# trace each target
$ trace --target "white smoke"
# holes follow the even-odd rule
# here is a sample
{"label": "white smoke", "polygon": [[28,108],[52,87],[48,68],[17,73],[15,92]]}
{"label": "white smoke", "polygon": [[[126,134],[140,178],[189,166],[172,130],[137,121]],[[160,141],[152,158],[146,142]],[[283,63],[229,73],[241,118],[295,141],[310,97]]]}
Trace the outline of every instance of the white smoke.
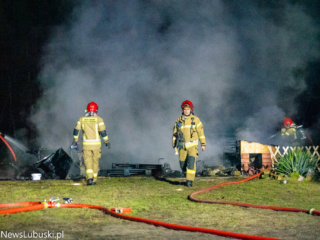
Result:
{"label": "white smoke", "polygon": [[102,0],[100,1],[83,1],[81,6],[75,9],[73,18],[67,25],[56,28],[50,41],[44,50],[43,66],[39,79],[43,89],[43,96],[38,103],[36,113],[30,118],[37,126],[40,135],[39,142],[43,145],[52,148],[68,148],[72,140],[73,128],[89,102],[94,101],[99,105],[99,114],[105,121],[111,144],[110,151],[103,148],[102,157],[110,162],[142,162],[157,163],[158,158],[165,158],[174,168],[178,168],[178,162],[171,146],[173,123],[181,115],[180,103],[187,99],[193,101],[195,114],[202,120],[208,143],[206,151],[198,154],[200,159],[217,156],[222,153],[224,143],[229,136],[234,137],[237,129],[240,137],[249,137],[253,135],[245,133],[249,123],[255,125],[254,118],[262,118],[265,129],[254,133],[256,139],[266,136],[270,129],[269,125],[280,121],[286,112],[294,112],[293,98],[304,89],[303,81],[293,78],[292,71],[302,66],[316,54],[316,29],[308,15],[298,6],[286,5],[281,12],[282,20],[277,22],[269,18],[270,10],[263,9],[248,1],[241,6],[232,1],[182,1]]}
{"label": "white smoke", "polygon": [[269,107],[265,107],[255,113],[251,117],[247,118],[243,127],[237,131],[236,135],[237,139],[241,139],[260,142],[261,143],[269,143],[273,140],[269,140],[271,133],[276,133],[277,129],[275,127],[280,125],[282,120],[285,116],[284,112],[276,106]]}

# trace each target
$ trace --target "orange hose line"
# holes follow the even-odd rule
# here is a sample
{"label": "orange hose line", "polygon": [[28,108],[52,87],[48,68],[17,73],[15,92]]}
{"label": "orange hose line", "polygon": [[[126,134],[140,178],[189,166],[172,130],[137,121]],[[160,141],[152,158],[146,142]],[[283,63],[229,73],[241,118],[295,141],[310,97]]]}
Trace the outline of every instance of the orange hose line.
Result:
{"label": "orange hose line", "polygon": [[[28,206],[17,208],[6,209],[0,210],[0,214],[7,214],[30,211],[37,210],[45,208],[67,207],[68,208],[85,208],[96,209],[104,212],[114,217],[132,221],[141,222],[152,225],[157,226],[161,226],[169,229],[194,232],[199,232],[221,236],[235,238],[239,239],[256,240],[279,240],[281,239],[242,234],[211,229],[180,225],[168,223],[147,219],[124,215],[113,211],[107,208],[100,206],[84,204],[79,204],[67,203],[57,204],[54,202],[43,203],[37,202],[22,202],[18,203],[0,204],[0,208],[7,207],[27,205],[32,205]],[[275,210],[283,211],[304,212],[309,212],[308,210],[289,208],[274,207],[268,206],[240,203],[221,201],[214,201],[198,200],[194,198],[195,195],[204,192],[208,191],[227,185],[240,183],[245,182],[260,176],[260,173],[250,177],[239,181],[223,183],[215,186],[197,191],[189,195],[189,199],[196,202],[214,203],[225,204],[232,204],[232,205],[249,207],[264,208]],[[320,212],[314,210],[311,214],[320,216]]]}
{"label": "orange hose line", "polygon": [[[192,201],[201,203],[218,204],[228,204],[237,206],[248,207],[267,209],[278,211],[302,212],[309,213],[309,210],[294,208],[277,207],[271,206],[259,205],[243,203],[224,201],[218,201],[199,200],[194,198],[194,196],[198,194],[216,189],[220,187],[233,184],[237,184],[248,181],[258,177],[262,174],[260,173],[257,174],[252,176],[245,179],[239,180],[240,181],[222,183],[215,186],[200,190],[190,194],[188,198]],[[320,216],[320,211],[314,211],[316,210],[312,211],[312,215],[315,215]]]}
{"label": "orange hose line", "polygon": [[16,161],[16,157],[14,152],[6,140],[0,135],[0,140],[1,138],[3,142],[4,142],[11,152],[13,156],[15,163]]}
{"label": "orange hose line", "polygon": [[[261,237],[259,236],[252,236],[244,234],[241,234],[223,231],[196,227],[179,225],[175,224],[168,223],[147,219],[130,216],[128,216],[118,213],[112,211],[107,208],[100,206],[83,204],[63,203],[59,205],[59,207],[76,208],[85,208],[96,209],[104,212],[114,217],[137,222],[142,222],[148,224],[153,225],[157,227],[159,226],[164,227],[169,229],[194,232],[199,232],[216,235],[220,236],[229,237],[240,239],[269,240],[280,240],[276,238]],[[44,203],[34,204],[36,202],[31,202],[33,205],[30,206],[17,208],[0,210],[0,214],[9,214],[37,210],[46,208]],[[58,207],[58,205],[54,203],[48,202],[48,208],[53,208]],[[18,203],[10,204],[0,204],[5,207],[16,205],[17,207]],[[23,202],[22,205],[26,205]]]}
{"label": "orange hose line", "polygon": [[33,205],[24,207],[16,208],[12,208],[0,210],[0,214],[8,214],[24,212],[37,210],[45,208],[45,205],[43,204],[35,204],[37,205]]}
{"label": "orange hose line", "polygon": [[30,202],[20,202],[14,203],[0,204],[0,208],[11,207],[17,206],[32,205],[40,204],[42,202],[34,202],[28,201]]}

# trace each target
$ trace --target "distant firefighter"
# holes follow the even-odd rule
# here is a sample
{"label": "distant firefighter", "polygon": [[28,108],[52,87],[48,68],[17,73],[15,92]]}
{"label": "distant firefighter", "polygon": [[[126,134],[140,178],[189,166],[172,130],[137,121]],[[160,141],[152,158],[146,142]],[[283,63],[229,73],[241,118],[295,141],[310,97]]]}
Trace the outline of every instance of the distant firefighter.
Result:
{"label": "distant firefighter", "polygon": [[189,188],[192,186],[195,179],[196,169],[196,160],[198,156],[198,146],[200,140],[201,146],[201,150],[205,152],[206,142],[203,127],[203,125],[198,117],[193,114],[193,105],[191,101],[187,100],[182,103],[181,107],[182,111],[182,116],[177,119],[174,125],[173,134],[173,147],[176,153],[179,153],[179,160],[180,166],[183,172],[187,171],[186,172],[186,184]]}
{"label": "distant firefighter", "polygon": [[102,118],[97,115],[98,109],[98,105],[94,102],[90,102],[87,107],[86,113],[84,117],[80,117],[79,121],[78,121],[74,130],[74,141],[70,148],[76,148],[78,144],[79,133],[82,129],[83,147],[83,153],[84,161],[86,169],[86,173],[87,185],[94,185],[96,184],[99,168],[99,160],[101,157],[101,141],[100,136],[101,136],[106,146],[110,149],[110,145],[104,122]]}
{"label": "distant firefighter", "polygon": [[294,122],[289,118],[285,118],[283,123],[283,127],[281,129],[281,134],[282,138],[288,140],[288,142],[292,142],[292,143],[297,141],[296,126]]}
{"label": "distant firefighter", "polygon": [[284,142],[286,143],[294,146],[303,145],[306,143],[306,140],[311,144],[313,145],[311,137],[306,135],[302,127],[304,127],[302,125],[298,126],[294,123],[292,119],[288,118],[285,118],[283,124],[283,126],[281,130],[281,136]]}

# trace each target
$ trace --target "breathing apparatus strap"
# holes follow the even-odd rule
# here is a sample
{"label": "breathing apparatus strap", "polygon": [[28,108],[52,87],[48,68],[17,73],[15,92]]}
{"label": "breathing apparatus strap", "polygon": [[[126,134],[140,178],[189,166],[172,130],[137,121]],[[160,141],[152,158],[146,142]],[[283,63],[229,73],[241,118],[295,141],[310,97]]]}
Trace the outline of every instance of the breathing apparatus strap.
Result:
{"label": "breathing apparatus strap", "polygon": [[93,112],[86,112],[85,117],[96,116],[97,114]]}
{"label": "breathing apparatus strap", "polygon": [[194,125],[195,127],[194,117],[192,117],[191,120],[192,121],[191,123],[190,132],[190,136],[192,140],[193,134],[195,132],[193,128]]}
{"label": "breathing apparatus strap", "polygon": [[183,134],[181,130],[182,122],[182,118],[181,118],[176,126],[177,130],[177,134],[176,145],[175,143],[176,147],[180,150],[183,149],[185,141],[184,138]]}

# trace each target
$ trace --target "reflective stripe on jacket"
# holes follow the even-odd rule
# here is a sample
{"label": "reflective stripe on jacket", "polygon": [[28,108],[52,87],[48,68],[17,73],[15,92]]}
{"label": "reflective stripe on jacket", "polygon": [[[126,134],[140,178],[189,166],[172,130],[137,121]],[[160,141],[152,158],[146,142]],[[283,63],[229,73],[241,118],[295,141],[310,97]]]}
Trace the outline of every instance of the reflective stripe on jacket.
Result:
{"label": "reflective stripe on jacket", "polygon": [[284,137],[289,137],[293,139],[297,139],[296,133],[296,129],[293,127],[289,127],[291,128],[282,128],[281,131],[281,135]]}
{"label": "reflective stripe on jacket", "polygon": [[[78,142],[79,135],[79,131],[82,130],[83,145],[83,149],[94,150],[94,149],[98,149],[101,147],[101,143],[100,132],[106,130],[104,122],[102,118],[96,115],[92,116],[85,116],[80,118],[76,125],[75,130],[79,130],[77,135],[74,135],[74,140]],[[109,140],[108,139],[108,135],[102,138],[106,144]]]}
{"label": "reflective stripe on jacket", "polygon": [[173,140],[172,138],[173,144],[172,142],[173,147],[175,147],[177,132],[179,132],[179,128],[183,134],[185,142],[185,146],[188,147],[194,146],[198,145],[198,139],[203,147],[204,146],[206,145],[206,141],[203,128],[203,124],[202,123],[198,117],[192,114],[188,115],[190,116],[185,116],[183,115],[176,120],[173,131]]}

